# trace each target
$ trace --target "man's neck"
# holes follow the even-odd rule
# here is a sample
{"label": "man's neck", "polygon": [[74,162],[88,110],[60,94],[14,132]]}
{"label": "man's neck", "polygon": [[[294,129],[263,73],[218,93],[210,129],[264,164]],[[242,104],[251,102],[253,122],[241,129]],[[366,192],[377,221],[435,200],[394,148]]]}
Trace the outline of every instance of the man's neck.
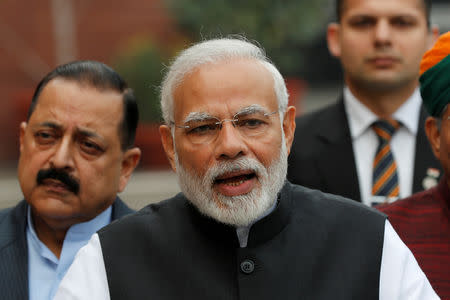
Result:
{"label": "man's neck", "polygon": [[347,85],[354,96],[363,104],[375,114],[380,118],[389,119],[399,108],[402,105],[411,97],[417,87],[417,84],[411,84],[402,88],[395,89],[389,90],[369,90],[360,88],[355,85],[351,83],[347,83]]}
{"label": "man's neck", "polygon": [[61,228],[54,226],[50,225],[41,218],[36,216],[35,214],[32,214],[33,226],[35,230],[36,234],[41,242],[47,246],[50,251],[55,254],[55,256],[59,258],[61,253],[62,248],[67,231],[71,227],[63,226]]}

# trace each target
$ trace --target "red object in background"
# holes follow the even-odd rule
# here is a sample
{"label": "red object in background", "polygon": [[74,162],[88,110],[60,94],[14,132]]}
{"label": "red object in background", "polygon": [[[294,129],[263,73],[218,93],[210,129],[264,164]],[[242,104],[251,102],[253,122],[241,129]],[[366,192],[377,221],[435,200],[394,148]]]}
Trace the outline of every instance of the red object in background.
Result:
{"label": "red object in background", "polygon": [[19,156],[19,129],[21,122],[26,121],[28,111],[31,101],[33,93],[32,89],[20,89],[11,94],[11,108],[7,118],[7,123],[0,126],[4,129],[2,135],[9,135],[1,138],[10,141],[2,145],[2,151],[0,161],[3,165],[8,165],[9,163],[14,166]]}
{"label": "red object in background", "polygon": [[141,123],[138,127],[136,134],[135,145],[141,149],[142,153],[140,162],[138,167],[145,169],[169,169],[170,165],[163,148],[159,132],[159,124],[155,124]]}
{"label": "red object in background", "polygon": [[287,89],[289,94],[289,98],[288,105],[291,106],[295,106],[296,108],[296,114],[299,115],[303,112],[302,105],[303,96],[304,96],[307,89],[307,83],[303,80],[299,78],[291,77],[285,79]]}

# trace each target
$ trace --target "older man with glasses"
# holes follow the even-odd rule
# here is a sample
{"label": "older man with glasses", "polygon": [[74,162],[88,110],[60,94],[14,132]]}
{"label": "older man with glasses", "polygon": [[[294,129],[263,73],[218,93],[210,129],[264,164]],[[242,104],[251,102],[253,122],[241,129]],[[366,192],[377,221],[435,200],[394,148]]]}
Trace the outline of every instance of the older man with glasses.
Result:
{"label": "older man with glasses", "polygon": [[183,51],[170,67],[162,86],[161,104],[165,123],[160,129],[164,148],[178,179],[182,192],[169,200],[148,206],[134,216],[115,223],[94,235],[88,246],[79,252],[78,259],[64,279],[55,299],[366,299],[438,299],[408,248],[402,243],[383,214],[350,200],[286,183],[287,160],[295,128],[295,108],[287,106],[288,96],[283,78],[258,46],[239,39],[220,39],[202,42]]}

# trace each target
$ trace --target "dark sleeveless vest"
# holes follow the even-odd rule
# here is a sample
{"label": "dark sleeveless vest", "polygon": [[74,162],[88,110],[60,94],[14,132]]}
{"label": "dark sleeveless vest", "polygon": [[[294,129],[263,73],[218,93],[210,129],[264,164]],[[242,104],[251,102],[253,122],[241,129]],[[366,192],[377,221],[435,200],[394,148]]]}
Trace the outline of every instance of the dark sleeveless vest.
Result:
{"label": "dark sleeveless vest", "polygon": [[148,206],[136,214],[114,223],[99,231],[99,235],[106,269],[111,299],[159,299],[254,299],[258,300],[269,299],[379,299],[379,281],[385,222],[384,215],[353,201],[286,183],[280,195],[276,210],[252,226],[249,235],[248,245],[245,249],[239,246],[235,229],[203,216],[180,194],[166,201]]}

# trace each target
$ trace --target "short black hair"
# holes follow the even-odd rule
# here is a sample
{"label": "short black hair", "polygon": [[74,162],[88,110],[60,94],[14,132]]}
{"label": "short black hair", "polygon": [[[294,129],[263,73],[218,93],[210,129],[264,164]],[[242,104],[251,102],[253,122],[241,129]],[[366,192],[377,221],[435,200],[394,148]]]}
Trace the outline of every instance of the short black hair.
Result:
{"label": "short black hair", "polygon": [[[428,27],[431,28],[431,11],[432,1],[430,0],[420,0],[423,2],[427,24]],[[342,15],[344,7],[344,1],[346,0],[336,0],[336,8],[335,6],[336,13],[336,17],[338,22],[342,21],[341,20]]]}
{"label": "short black hair", "polygon": [[28,111],[27,119],[28,121],[36,107],[40,95],[45,86],[52,80],[56,78],[61,78],[73,81],[82,84],[86,84],[100,90],[110,90],[119,92],[123,97],[123,116],[121,124],[119,126],[119,136],[121,140],[121,147],[123,151],[132,147],[134,143],[139,116],[137,101],[132,90],[121,76],[109,66],[98,61],[86,60],[80,60],[61,65],[57,67],[45,76],[38,84],[35,91]]}

